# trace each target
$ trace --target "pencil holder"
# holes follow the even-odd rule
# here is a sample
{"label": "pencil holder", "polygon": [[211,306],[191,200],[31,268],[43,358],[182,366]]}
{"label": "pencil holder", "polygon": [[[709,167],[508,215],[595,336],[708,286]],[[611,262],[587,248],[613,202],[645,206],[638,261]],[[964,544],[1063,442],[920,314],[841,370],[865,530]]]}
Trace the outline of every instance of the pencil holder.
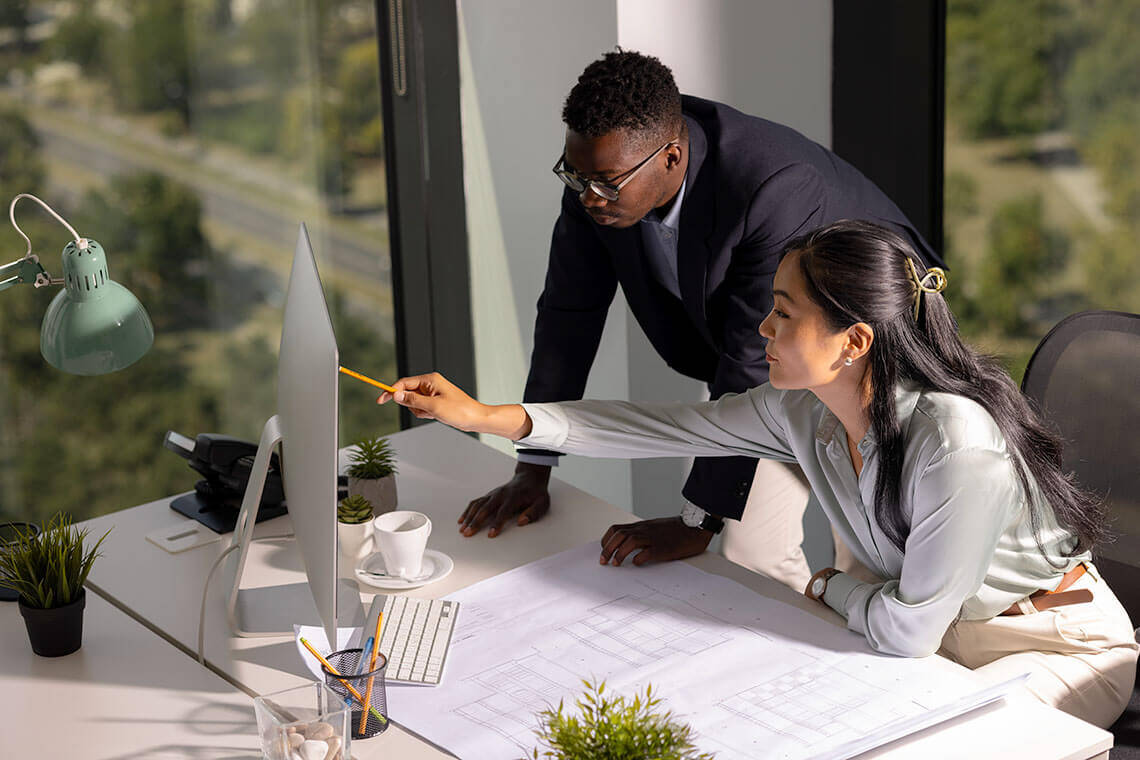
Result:
{"label": "pencil holder", "polygon": [[[364,672],[357,673],[362,657],[370,656],[358,648],[343,650],[329,654],[326,660],[341,676],[334,675],[322,665],[327,685],[343,697],[351,709],[350,729],[353,739],[366,739],[383,732],[389,725],[386,703],[385,678],[387,659],[382,653],[377,656],[376,667],[370,671],[365,668]],[[368,703],[370,709],[365,713],[360,701],[352,694],[353,690]]]}

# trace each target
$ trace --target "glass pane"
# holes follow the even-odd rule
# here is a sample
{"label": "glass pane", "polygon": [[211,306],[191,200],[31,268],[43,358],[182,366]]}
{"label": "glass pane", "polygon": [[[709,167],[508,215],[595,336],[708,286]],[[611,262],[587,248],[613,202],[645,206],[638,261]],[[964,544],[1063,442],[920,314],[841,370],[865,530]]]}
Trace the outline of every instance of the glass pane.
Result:
{"label": "glass pane", "polygon": [[1140,261],[1135,243],[1140,233],[1140,17],[1140,0],[949,0],[947,17],[945,215],[947,261],[952,265],[951,301],[966,336],[1004,358],[1018,380],[1034,347],[1049,328],[1068,314],[1091,307],[1140,312]]}
{"label": "glass pane", "polygon": [[[0,198],[5,204],[20,191],[39,195],[106,251],[111,276],[135,293],[149,311],[156,329],[155,347],[136,365],[108,376],[76,377],[53,370],[38,353],[39,324],[56,288],[14,287],[0,297],[0,517],[41,519],[62,509],[81,519],[191,489],[199,476],[162,444],[164,432],[218,432],[256,441],[274,406],[282,302],[300,221],[306,222],[316,251],[344,365],[379,379],[394,380],[395,364],[375,9],[372,0],[20,0],[0,4]],[[395,410],[374,405],[375,389],[345,377],[341,384],[341,444],[397,429]],[[48,271],[57,276],[68,233],[32,202],[21,200],[16,216]],[[4,262],[21,257],[25,242],[5,223],[0,236]]]}

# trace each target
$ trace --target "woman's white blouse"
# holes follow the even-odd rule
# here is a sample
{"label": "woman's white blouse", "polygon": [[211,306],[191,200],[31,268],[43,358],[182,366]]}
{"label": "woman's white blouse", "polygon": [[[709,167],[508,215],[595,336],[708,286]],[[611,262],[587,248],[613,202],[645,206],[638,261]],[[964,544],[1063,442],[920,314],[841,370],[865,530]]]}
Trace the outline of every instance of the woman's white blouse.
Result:
{"label": "woman's white blouse", "polygon": [[874,488],[879,465],[878,448],[871,432],[857,446],[865,464],[856,478],[843,427],[811,391],[781,391],[767,385],[700,404],[649,405],[614,401],[582,401],[523,405],[534,425],[523,445],[588,456],[616,458],[743,455],[799,463],[834,528],[857,558],[886,582],[868,585],[842,573],[831,578],[823,601],[847,619],[849,628],[863,634],[877,651],[906,656],[925,656],[936,651],[947,628],[957,619],[989,619],[1035,590],[1055,587],[1063,573],[1090,555],[1064,556],[1075,543],[1072,533],[1058,525],[1050,507],[1039,514],[1040,550],[1031,528],[1029,506],[1002,434],[987,411],[964,397],[901,386],[896,391],[898,415],[905,442],[900,494],[901,510],[910,529],[902,552],[881,531],[874,515]]}

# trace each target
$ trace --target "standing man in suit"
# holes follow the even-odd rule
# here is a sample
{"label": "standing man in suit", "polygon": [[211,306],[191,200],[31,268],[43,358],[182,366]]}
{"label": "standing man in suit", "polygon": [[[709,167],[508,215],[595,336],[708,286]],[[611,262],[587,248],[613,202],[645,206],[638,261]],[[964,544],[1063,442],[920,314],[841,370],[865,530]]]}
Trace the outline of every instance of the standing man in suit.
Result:
{"label": "standing man in suit", "polygon": [[[772,280],[786,242],[808,231],[843,218],[864,219],[889,226],[909,239],[929,266],[943,263],[894,203],[854,167],[790,128],[743,114],[722,104],[680,95],[670,70],[656,58],[629,51],[610,52],[587,67],[565,101],[562,115],[567,127],[564,150],[553,170],[565,186],[553,235],[544,290],[538,302],[533,352],[524,398],[527,403],[581,399],[617,285],[658,354],[676,371],[707,383],[712,399],[767,382],[765,341],[756,330],[773,305]],[[635,563],[676,559],[701,553],[727,518],[740,519],[752,491],[753,511],[764,513],[765,535],[776,537],[756,569],[796,586],[809,575],[800,548],[804,499],[796,507],[765,503],[766,481],[779,480],[781,464],[766,464],[758,474],[756,460],[741,457],[697,458],[682,492],[686,503],[678,505],[679,516],[612,527],[603,539],[602,562],[619,563],[636,550]],[[461,532],[470,537],[486,526],[492,538],[511,520],[521,526],[541,518],[549,509],[548,481],[557,453],[520,449],[515,475],[508,483],[471,502],[459,518]],[[774,520],[789,530],[771,529]]]}

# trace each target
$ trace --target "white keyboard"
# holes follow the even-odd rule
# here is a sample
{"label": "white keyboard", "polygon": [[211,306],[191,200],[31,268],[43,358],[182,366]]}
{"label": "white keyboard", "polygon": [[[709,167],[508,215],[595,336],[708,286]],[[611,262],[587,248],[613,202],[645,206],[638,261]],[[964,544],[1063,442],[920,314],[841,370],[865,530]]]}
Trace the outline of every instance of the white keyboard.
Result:
{"label": "white keyboard", "polygon": [[388,658],[385,680],[412,684],[435,685],[440,683],[459,603],[451,601],[409,598],[401,596],[385,596],[377,595],[364,630],[374,629],[377,609],[383,599],[383,621],[379,651]]}

